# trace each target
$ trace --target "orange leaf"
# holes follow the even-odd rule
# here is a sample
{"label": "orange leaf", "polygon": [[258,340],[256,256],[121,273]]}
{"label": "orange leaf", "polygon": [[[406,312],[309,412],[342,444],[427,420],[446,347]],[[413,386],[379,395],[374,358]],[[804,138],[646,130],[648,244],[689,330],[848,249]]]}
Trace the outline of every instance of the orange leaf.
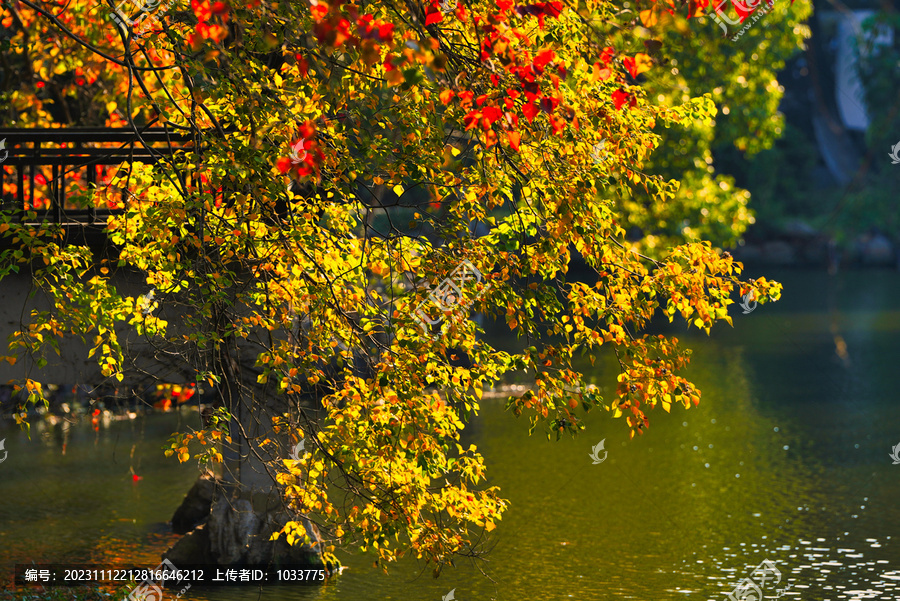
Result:
{"label": "orange leaf", "polygon": [[599,63],[594,63],[592,70],[591,78],[591,83],[595,83],[599,81],[605,81],[611,78],[612,74],[611,69],[605,67],[601,68]]}
{"label": "orange leaf", "polygon": [[198,20],[202,23],[210,20],[212,16],[212,10],[208,0],[197,1],[199,0],[192,0],[191,4],[194,13]]}
{"label": "orange leaf", "polygon": [[640,19],[644,27],[650,28],[656,25],[658,21],[658,17],[652,10],[648,9],[640,12]]}
{"label": "orange leaf", "polygon": [[514,151],[518,152],[520,147],[520,137],[521,137],[519,132],[508,132],[507,136],[510,146]]}

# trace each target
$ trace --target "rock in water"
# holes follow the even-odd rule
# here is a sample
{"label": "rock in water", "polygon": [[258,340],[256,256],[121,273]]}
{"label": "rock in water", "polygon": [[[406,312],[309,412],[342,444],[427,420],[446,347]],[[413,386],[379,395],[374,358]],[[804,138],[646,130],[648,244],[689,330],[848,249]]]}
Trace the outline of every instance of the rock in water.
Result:
{"label": "rock in water", "polygon": [[175,512],[172,519],[172,530],[177,534],[185,534],[206,521],[210,514],[214,494],[218,481],[210,472],[201,475],[186,495],[182,503]]}

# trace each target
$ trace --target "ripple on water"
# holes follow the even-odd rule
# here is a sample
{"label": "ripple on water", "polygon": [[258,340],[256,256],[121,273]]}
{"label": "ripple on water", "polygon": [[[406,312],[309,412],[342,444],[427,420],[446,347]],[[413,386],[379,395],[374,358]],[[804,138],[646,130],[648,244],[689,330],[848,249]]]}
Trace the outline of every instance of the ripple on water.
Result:
{"label": "ripple on water", "polygon": [[[706,562],[716,566],[718,574],[705,570],[707,580],[721,586],[723,594],[731,592],[744,578],[749,578],[763,559],[770,559],[780,572],[780,579],[774,584],[770,573],[768,585],[761,589],[765,598],[801,598],[805,601],[825,601],[875,599],[900,600],[900,571],[889,568],[890,560],[875,556],[893,546],[889,536],[884,539],[866,538],[867,548],[852,548],[845,539],[840,546],[811,546],[829,541],[820,537],[814,541],[800,539],[795,546],[785,544],[770,548],[760,545],[763,557],[758,556],[760,549],[750,550],[758,545],[740,543],[739,547],[722,547],[716,558],[707,558]],[[694,564],[702,564],[705,560],[695,559]]]}

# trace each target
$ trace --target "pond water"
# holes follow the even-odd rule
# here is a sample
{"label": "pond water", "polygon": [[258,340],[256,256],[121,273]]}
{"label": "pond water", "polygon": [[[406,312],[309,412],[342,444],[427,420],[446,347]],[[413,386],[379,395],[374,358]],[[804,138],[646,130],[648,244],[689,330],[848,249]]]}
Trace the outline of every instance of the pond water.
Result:
{"label": "pond water", "polygon": [[[720,327],[710,337],[670,326],[695,352],[689,374],[704,393],[699,408],[651,411],[648,433],[630,441],[625,423],[598,412],[589,415],[582,436],[554,441],[527,434],[527,422],[503,411],[503,397],[484,400],[482,414],[465,434],[485,456],[492,485],[498,485],[512,506],[494,533],[486,561],[460,563],[434,580],[426,566],[408,560],[392,566],[388,576],[372,566],[372,558],[358,553],[337,553],[349,569],[324,587],[190,589],[182,600],[440,600],[452,590],[459,601],[546,599],[607,600],[722,600],[766,559],[781,573],[764,575],[763,595],[808,601],[900,598],[900,469],[888,455],[900,441],[900,405],[897,392],[900,352],[900,273],[867,270],[830,277],[825,274],[767,269],[764,274],[785,283],[784,299],[744,315],[734,305],[734,328]],[[6,584],[12,564],[31,562],[126,563],[153,567],[174,538],[165,523],[195,478],[197,468],[164,458],[159,447],[187,416],[168,414],[115,423],[97,433],[88,426],[74,427],[64,436],[60,426],[35,425],[31,441],[8,424],[0,431],[10,455],[0,466],[0,565]],[[611,363],[596,365],[595,383],[610,395],[615,376]],[[594,465],[588,454],[603,439],[608,459]]]}

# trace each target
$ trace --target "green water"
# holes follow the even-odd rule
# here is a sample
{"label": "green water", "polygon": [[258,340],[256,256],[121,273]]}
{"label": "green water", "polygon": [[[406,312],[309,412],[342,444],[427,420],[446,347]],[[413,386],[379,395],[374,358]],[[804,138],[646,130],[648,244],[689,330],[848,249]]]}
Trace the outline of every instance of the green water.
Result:
{"label": "green water", "polygon": [[[773,599],[777,589],[792,585],[782,598],[807,601],[900,598],[900,465],[893,465],[888,453],[900,440],[900,405],[896,388],[900,369],[900,274],[888,271],[849,272],[830,279],[826,274],[765,271],[786,285],[783,301],[744,315],[734,306],[734,328],[721,327],[710,337],[675,326],[670,329],[696,351],[689,374],[704,393],[699,408],[652,411],[650,432],[629,442],[625,423],[600,413],[589,415],[584,435],[555,442],[527,434],[527,422],[502,411],[503,398],[485,399],[481,416],[464,434],[486,456],[491,484],[499,486],[512,506],[488,543],[491,552],[480,562],[463,561],[434,580],[426,566],[409,561],[392,566],[388,576],[371,566],[370,556],[338,553],[348,570],[325,587],[313,588],[226,588],[186,591],[187,600],[314,599],[325,601],[408,600],[438,601],[453,588],[457,600],[722,600],[766,558],[782,573],[778,586],[770,580],[763,593]],[[49,427],[30,441],[10,428],[0,431],[7,439],[8,459],[0,465],[0,569],[28,561],[103,563],[118,559],[151,567],[173,538],[165,523],[196,475],[197,468],[165,459],[158,448],[185,417],[169,414],[115,424],[97,434],[88,426],[72,427],[63,455],[60,426]],[[610,394],[615,375],[612,364],[597,364],[594,382]],[[595,466],[589,457],[591,447],[604,438],[609,457]],[[144,478],[134,483],[130,467]]]}

